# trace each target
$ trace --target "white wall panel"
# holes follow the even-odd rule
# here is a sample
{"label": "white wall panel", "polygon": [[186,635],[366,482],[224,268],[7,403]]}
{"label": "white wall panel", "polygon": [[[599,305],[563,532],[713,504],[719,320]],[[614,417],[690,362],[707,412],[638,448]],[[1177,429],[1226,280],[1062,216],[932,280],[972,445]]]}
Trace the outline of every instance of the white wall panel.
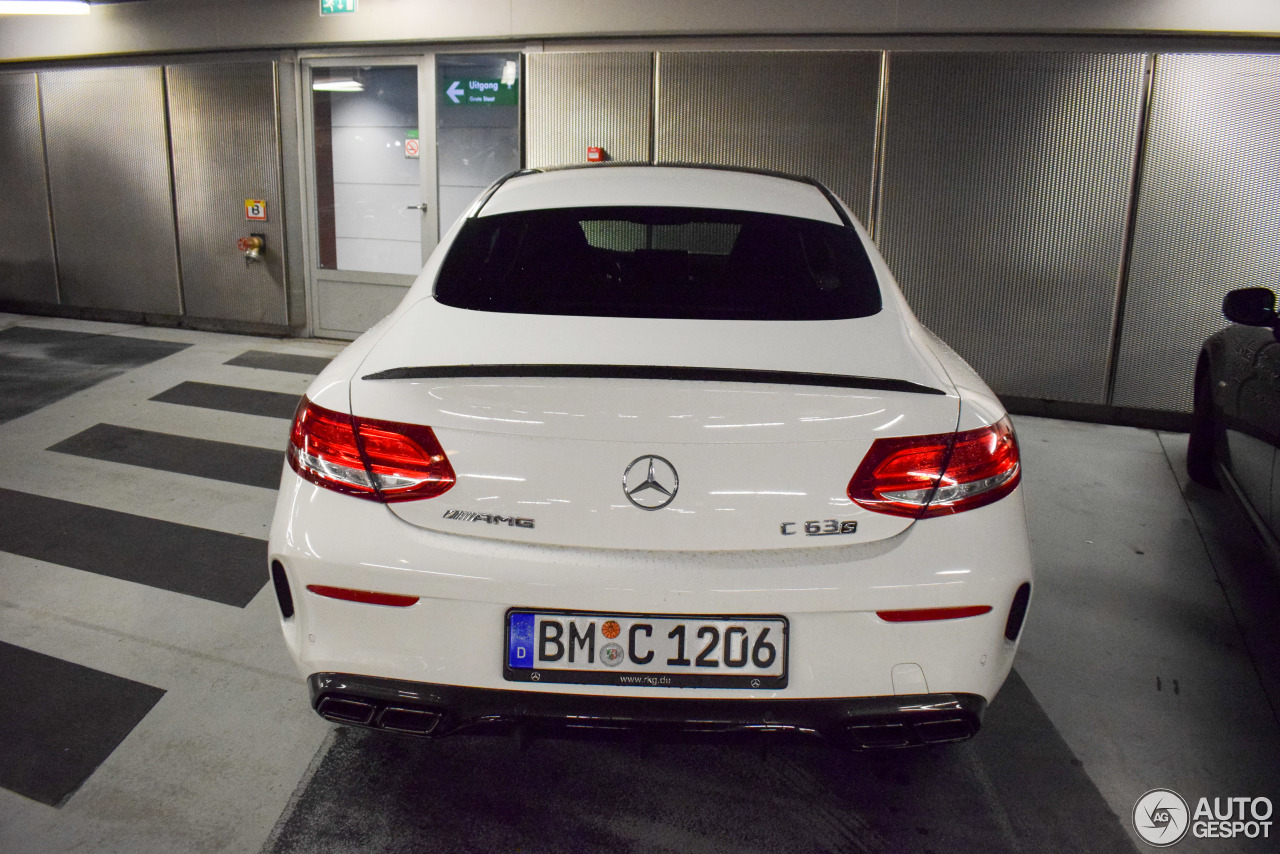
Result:
{"label": "white wall panel", "polygon": [[362,184],[418,184],[419,167],[418,160],[404,156],[405,130],[416,130],[416,125],[379,127],[333,127],[334,183]]}
{"label": "white wall panel", "polygon": [[335,216],[336,234],[338,238],[361,238],[403,241],[419,245],[422,213],[407,206],[419,204],[420,189],[415,185],[362,185],[336,184],[335,189]]}
{"label": "white wall panel", "polygon": [[438,180],[442,185],[484,188],[519,166],[519,128],[514,126],[504,128],[486,127],[440,127],[436,133],[439,152]]}
{"label": "white wall panel", "polygon": [[416,69],[411,66],[399,67],[381,67],[368,71],[334,68],[333,73],[348,71],[366,81],[370,87],[378,87],[378,99],[368,98],[362,93],[337,92],[333,96],[332,122],[334,126],[357,127],[417,127],[417,91],[412,82],[416,75]]}

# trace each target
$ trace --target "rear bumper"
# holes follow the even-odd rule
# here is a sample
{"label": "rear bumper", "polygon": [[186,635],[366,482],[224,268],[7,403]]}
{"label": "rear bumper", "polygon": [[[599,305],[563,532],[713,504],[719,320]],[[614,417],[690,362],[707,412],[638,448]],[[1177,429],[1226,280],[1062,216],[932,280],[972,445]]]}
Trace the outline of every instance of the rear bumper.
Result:
{"label": "rear bumper", "polygon": [[332,722],[421,736],[439,737],[460,732],[506,733],[520,728],[556,732],[616,731],[713,739],[747,735],[793,735],[814,737],[855,749],[903,747],[965,740],[978,732],[987,701],[981,696],[961,693],[787,700],[650,698],[571,694],[463,687],[336,673],[315,673],[308,680],[313,709]]}
{"label": "rear bumper", "polygon": [[[1009,671],[1018,643],[1006,635],[1007,618],[1020,588],[1031,581],[1030,557],[1020,494],[965,513],[921,521],[896,538],[848,546],[731,552],[659,552],[530,546],[426,531],[399,520],[384,506],[319,489],[285,469],[269,550],[279,590],[291,591],[280,618],[284,637],[303,678],[318,673],[352,673],[394,680],[481,689],[615,697],[674,698],[670,687],[510,683],[504,677],[506,613],[512,608],[628,614],[780,615],[789,622],[788,684],[785,690],[682,688],[674,696],[691,700],[800,700],[928,694],[972,694],[991,700]],[[957,607],[991,605],[991,613],[962,619],[901,623],[882,620],[878,611]],[[309,591],[308,586],[328,586],[417,598],[412,607],[388,607],[334,599]],[[917,677],[900,681],[892,675],[902,664]]]}

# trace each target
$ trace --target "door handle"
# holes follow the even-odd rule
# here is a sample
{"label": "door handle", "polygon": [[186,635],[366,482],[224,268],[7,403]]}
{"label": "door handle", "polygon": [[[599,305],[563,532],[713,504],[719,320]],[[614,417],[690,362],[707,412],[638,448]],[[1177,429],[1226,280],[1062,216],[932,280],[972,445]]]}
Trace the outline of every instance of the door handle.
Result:
{"label": "door handle", "polygon": [[416,209],[421,211],[425,213],[428,209],[428,204],[424,202],[419,204],[409,205],[408,204],[407,209]]}

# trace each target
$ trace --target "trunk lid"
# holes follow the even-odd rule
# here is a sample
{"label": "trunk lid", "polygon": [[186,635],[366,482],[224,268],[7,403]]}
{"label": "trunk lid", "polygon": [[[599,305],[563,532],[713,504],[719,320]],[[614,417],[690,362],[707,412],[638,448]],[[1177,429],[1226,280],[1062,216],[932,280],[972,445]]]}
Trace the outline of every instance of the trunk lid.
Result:
{"label": "trunk lid", "polygon": [[362,417],[432,426],[458,477],[455,486],[439,498],[388,505],[402,520],[433,531],[547,545],[656,550],[734,550],[830,546],[875,541],[905,531],[911,520],[868,512],[850,502],[845,488],[873,441],[882,436],[946,433],[956,429],[959,400],[937,361],[903,329],[904,320],[887,311],[867,319],[812,322],[699,321],[511,315],[454,309],[426,300],[405,311],[370,352],[351,385],[352,412]]}

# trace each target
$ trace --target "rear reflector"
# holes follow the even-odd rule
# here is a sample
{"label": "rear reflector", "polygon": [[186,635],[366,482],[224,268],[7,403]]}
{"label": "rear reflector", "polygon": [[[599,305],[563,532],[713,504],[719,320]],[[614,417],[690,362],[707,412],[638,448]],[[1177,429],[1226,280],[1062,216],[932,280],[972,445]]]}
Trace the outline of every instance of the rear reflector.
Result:
{"label": "rear reflector", "polygon": [[354,417],[318,406],[303,397],[295,414],[287,456],[290,467],[306,480],[329,489],[367,499],[394,502],[437,497],[452,487],[457,478],[431,427]]}
{"label": "rear reflector", "polygon": [[978,616],[993,611],[991,605],[938,608],[876,611],[877,616],[886,621],[898,623],[905,622],[936,621],[957,619]]}
{"label": "rear reflector", "polygon": [[420,597],[358,590],[320,585],[307,585],[307,590],[318,595],[336,599],[361,603],[397,607],[406,607],[416,604]]}
{"label": "rear reflector", "polygon": [[987,505],[1011,493],[1020,481],[1020,459],[1016,440],[1010,420],[1006,417],[988,427],[956,433],[884,438],[875,441],[848,485],[847,496],[858,505],[876,512],[919,519],[955,513]]}

